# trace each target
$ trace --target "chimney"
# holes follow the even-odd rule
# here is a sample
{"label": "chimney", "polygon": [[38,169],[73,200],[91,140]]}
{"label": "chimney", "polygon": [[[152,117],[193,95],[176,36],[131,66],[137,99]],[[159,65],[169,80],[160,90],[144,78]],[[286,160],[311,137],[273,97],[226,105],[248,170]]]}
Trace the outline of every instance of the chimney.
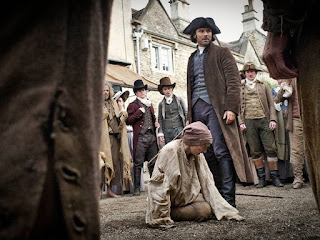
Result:
{"label": "chimney", "polygon": [[243,32],[247,32],[256,30],[257,29],[256,27],[257,25],[259,20],[255,16],[257,12],[254,10],[253,3],[254,0],[248,0],[248,2],[249,4],[244,6],[244,11],[242,14],[243,21],[242,19],[243,27]]}
{"label": "chimney", "polygon": [[170,3],[171,13],[171,19],[176,27],[181,32],[189,25],[190,21],[189,3],[185,0],[170,0],[169,3]]}

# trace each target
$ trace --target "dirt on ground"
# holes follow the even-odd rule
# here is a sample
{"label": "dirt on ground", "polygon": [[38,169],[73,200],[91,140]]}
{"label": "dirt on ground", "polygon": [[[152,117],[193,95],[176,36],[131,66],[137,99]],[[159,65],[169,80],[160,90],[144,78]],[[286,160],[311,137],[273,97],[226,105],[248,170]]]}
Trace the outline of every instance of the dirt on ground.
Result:
{"label": "dirt on ground", "polygon": [[145,217],[147,201],[147,192],[142,192],[140,196],[134,197],[130,194],[124,195],[120,198],[106,198],[106,195],[100,202],[100,219],[101,239],[172,239],[176,240],[199,239],[320,239],[320,218],[312,192],[310,184],[306,183],[301,189],[293,189],[291,184],[286,184],[281,188],[277,188],[271,185],[258,190],[255,186],[243,186],[237,184],[236,191],[236,200],[237,208],[242,216],[247,220],[241,222],[226,220],[219,221],[213,218],[205,222],[176,222],[176,227],[165,230],[149,228],[145,223]]}

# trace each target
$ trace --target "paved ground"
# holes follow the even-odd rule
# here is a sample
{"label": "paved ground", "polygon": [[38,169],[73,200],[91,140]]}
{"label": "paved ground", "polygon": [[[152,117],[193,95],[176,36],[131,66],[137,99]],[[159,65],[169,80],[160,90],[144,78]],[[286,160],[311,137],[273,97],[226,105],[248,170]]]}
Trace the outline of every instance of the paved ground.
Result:
{"label": "paved ground", "polygon": [[[104,197],[100,202],[101,235],[101,239],[170,239],[180,240],[195,239],[320,239],[320,217],[309,184],[305,184],[303,188],[296,190],[292,189],[291,184],[287,184],[282,188],[278,188],[271,186],[261,189],[257,189],[253,186],[244,187],[237,184],[237,207],[242,216],[247,219],[241,222],[212,219],[202,223],[192,222],[177,222],[175,228],[164,230],[148,228],[145,223],[146,201],[147,194],[143,191],[140,197],[133,197],[130,195],[125,195],[117,199],[113,199]],[[249,195],[263,195],[281,197],[281,198],[246,196]]]}

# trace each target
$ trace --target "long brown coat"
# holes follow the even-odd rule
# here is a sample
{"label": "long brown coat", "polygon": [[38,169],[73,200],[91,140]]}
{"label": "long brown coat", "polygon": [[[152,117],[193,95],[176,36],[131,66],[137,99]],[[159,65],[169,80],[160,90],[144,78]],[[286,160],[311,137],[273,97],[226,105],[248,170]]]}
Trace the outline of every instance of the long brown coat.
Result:
{"label": "long brown coat", "polygon": [[[208,47],[208,49],[205,61],[205,80],[210,100],[216,113],[226,142],[231,155],[238,178],[242,182],[252,183],[253,181],[252,165],[249,161],[244,142],[237,121],[236,121],[229,125],[227,125],[223,119],[223,115],[226,110],[230,110],[238,115],[240,108],[240,79],[238,70],[234,58],[229,49],[215,45],[212,42]],[[189,57],[188,68],[187,86],[188,100],[188,120],[192,122],[191,86],[190,84],[191,80],[191,63],[194,53]]]}
{"label": "long brown coat", "polygon": [[99,239],[99,160],[98,156],[102,113],[102,91],[106,63],[108,31],[112,1],[92,1],[53,1],[44,3],[37,1],[21,2],[19,6],[9,3],[8,12],[3,12],[2,17],[6,21],[1,21],[0,90],[0,234],[0,239],[35,239],[35,235],[40,239]]}

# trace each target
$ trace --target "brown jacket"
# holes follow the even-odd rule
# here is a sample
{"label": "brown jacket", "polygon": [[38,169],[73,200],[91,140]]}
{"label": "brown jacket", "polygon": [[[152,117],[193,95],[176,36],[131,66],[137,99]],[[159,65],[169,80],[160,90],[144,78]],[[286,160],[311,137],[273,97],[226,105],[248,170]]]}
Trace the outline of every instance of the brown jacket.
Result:
{"label": "brown jacket", "polygon": [[[274,101],[271,90],[268,85],[262,82],[263,81],[256,80],[256,87],[261,104],[265,115],[268,121],[273,121],[277,122],[277,117],[275,108],[274,103]],[[241,109],[240,113],[239,124],[243,124],[245,119],[244,116],[246,108],[245,103],[246,99],[245,98],[245,80],[241,80]]]}
{"label": "brown jacket", "polygon": [[[238,115],[240,108],[240,79],[238,70],[233,56],[228,48],[217,46],[212,43],[208,46],[208,50],[206,54],[205,65],[205,80],[210,100],[216,113],[229,150],[238,176],[241,182],[253,182],[253,177],[251,165],[249,161],[245,146],[244,141],[236,121],[228,126],[223,119],[223,115],[226,110],[232,111]],[[188,105],[188,120],[192,123],[191,86],[190,88],[191,77],[191,62],[195,53],[195,52],[190,56],[188,64],[187,83]]]}
{"label": "brown jacket", "polygon": [[[39,239],[52,239],[53,235],[63,239],[91,240],[100,238],[99,219],[99,160],[98,155],[101,131],[103,81],[105,74],[109,20],[111,11],[112,1],[101,1],[93,0],[80,2],[62,1],[54,1],[44,4],[35,1],[20,3],[19,9],[14,5],[7,8],[14,10],[1,14],[5,20],[1,24],[0,87],[0,218],[0,239],[35,239],[29,234],[45,234]],[[46,227],[52,227],[54,231],[47,233]]]}

